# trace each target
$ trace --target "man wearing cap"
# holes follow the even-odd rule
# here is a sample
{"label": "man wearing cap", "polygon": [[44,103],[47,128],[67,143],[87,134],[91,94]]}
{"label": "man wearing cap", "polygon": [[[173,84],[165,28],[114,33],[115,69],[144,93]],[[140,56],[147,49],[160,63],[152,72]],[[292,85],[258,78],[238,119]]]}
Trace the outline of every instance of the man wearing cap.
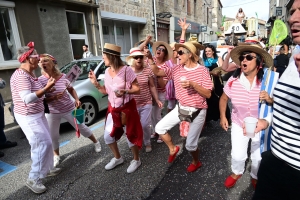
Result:
{"label": "man wearing cap", "polygon": [[[288,66],[280,78],[274,90],[274,110],[267,120],[259,118],[255,132],[268,128],[269,125],[272,124],[271,140],[271,150],[267,151],[263,153],[260,167],[258,173],[258,180],[256,189],[252,200],[270,199],[275,200],[288,199],[290,200],[299,199],[300,195],[300,122],[300,115],[299,111],[300,105],[300,49],[295,49],[291,58]],[[289,22],[294,44],[300,44],[300,0],[295,0],[290,10],[291,15],[289,19]]]}

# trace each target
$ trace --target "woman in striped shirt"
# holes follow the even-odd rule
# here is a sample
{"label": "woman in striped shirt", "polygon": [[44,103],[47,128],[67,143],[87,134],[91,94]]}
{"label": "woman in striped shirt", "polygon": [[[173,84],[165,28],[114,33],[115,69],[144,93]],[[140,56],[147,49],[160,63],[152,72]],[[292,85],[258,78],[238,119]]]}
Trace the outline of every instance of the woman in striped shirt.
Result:
{"label": "woman in striped shirt", "polygon": [[151,143],[150,138],[151,140],[151,122],[152,100],[152,96],[157,104],[160,108],[164,105],[159,101],[158,96],[154,82],[154,75],[152,71],[149,67],[145,67],[143,59],[144,55],[138,47],[130,49],[130,54],[127,58],[127,63],[131,65],[132,70],[135,72],[140,89],[140,94],[135,94],[134,97],[140,117],[141,124],[143,129],[143,138],[144,144],[146,148],[146,152],[151,152],[152,150]]}
{"label": "woman in striped shirt", "polygon": [[42,193],[46,191],[46,187],[42,184],[41,179],[47,176],[53,176],[60,173],[61,169],[53,167],[53,158],[52,141],[50,135],[49,127],[45,117],[43,101],[45,93],[51,90],[55,83],[55,79],[51,78],[48,80],[44,87],[39,81],[34,74],[34,70],[38,68],[39,56],[34,48],[34,43],[30,42],[27,46],[18,49],[18,59],[21,65],[12,75],[10,82],[13,102],[14,104],[14,111],[15,117],[31,146],[31,157],[32,161],[31,170],[28,178],[26,182],[26,186],[36,193]]}
{"label": "woman in striped shirt", "polygon": [[196,54],[196,48],[190,41],[183,44],[176,44],[174,48],[178,51],[179,65],[172,68],[165,66],[160,69],[153,60],[151,54],[145,53],[148,57],[149,62],[154,74],[157,76],[165,76],[169,79],[172,79],[174,82],[176,99],[179,101],[178,105],[170,112],[156,125],[155,130],[166,144],[168,147],[170,152],[168,162],[173,162],[180,149],[180,147],[173,144],[171,137],[168,132],[173,127],[179,123],[189,124],[189,128],[186,143],[186,149],[192,154],[192,163],[188,166],[187,171],[192,172],[196,171],[202,165],[199,159],[199,155],[198,142],[199,138],[205,119],[207,106],[206,99],[211,96],[212,84],[208,71],[205,67],[198,64],[198,57]]}
{"label": "woman in striped shirt", "polygon": [[[74,88],[71,86],[69,81],[66,77],[66,75],[61,73],[57,67],[57,61],[52,55],[48,54],[41,54],[40,64],[42,75],[38,78],[44,87],[47,83],[50,78],[55,78],[55,90],[52,92],[46,93],[46,101],[48,104],[50,113],[46,115],[47,120],[49,125],[52,142],[54,153],[54,166],[58,165],[60,161],[59,150],[59,133],[60,123],[62,118],[66,120],[75,128],[74,118],[72,115],[72,110],[73,110],[81,105],[81,103]],[[99,141],[95,137],[90,129],[83,123],[78,125],[80,132],[84,137],[87,137],[94,143],[96,152],[101,152],[101,147]],[[75,103],[70,99],[69,93],[75,99]]]}
{"label": "woman in striped shirt", "polygon": [[[258,45],[254,44],[248,45],[241,45],[235,48],[231,52],[231,56],[233,61],[240,64],[240,68],[236,70],[232,77],[228,81],[221,96],[219,105],[220,109],[220,124],[224,130],[228,131],[228,120],[226,117],[226,111],[228,99],[230,97],[232,104],[232,113],[231,117],[232,121],[231,138],[232,149],[231,154],[232,157],[231,162],[232,174],[228,176],[225,182],[225,187],[230,188],[234,186],[243,173],[245,168],[245,161],[247,158],[247,149],[250,138],[243,135],[243,120],[247,117],[253,117],[258,118],[259,115],[258,108],[259,99],[266,102],[271,106],[273,102],[272,99],[266,91],[261,92],[261,88],[264,71],[263,70],[264,63],[267,66],[272,66],[273,62],[272,57]],[[257,172],[261,161],[260,148],[260,139],[259,134],[256,134],[254,138],[251,139],[251,172],[250,174],[252,178],[251,181],[254,188],[256,187],[257,177]]]}

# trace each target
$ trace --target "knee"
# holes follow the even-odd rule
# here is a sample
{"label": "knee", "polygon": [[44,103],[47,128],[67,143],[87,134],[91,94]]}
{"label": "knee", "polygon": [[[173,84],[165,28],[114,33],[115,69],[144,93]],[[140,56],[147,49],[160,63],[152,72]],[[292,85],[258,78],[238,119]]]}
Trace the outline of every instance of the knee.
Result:
{"label": "knee", "polygon": [[115,140],[113,137],[111,137],[109,133],[105,133],[104,136],[104,140],[106,144],[110,144],[116,141]]}
{"label": "knee", "polygon": [[242,150],[236,151],[238,150],[234,151],[232,149],[231,155],[232,159],[236,161],[245,161],[247,158],[247,152],[245,152]]}
{"label": "knee", "polygon": [[162,120],[158,122],[155,127],[155,132],[159,134],[164,134],[168,131],[166,129],[165,131],[164,124],[163,122],[162,124]]}

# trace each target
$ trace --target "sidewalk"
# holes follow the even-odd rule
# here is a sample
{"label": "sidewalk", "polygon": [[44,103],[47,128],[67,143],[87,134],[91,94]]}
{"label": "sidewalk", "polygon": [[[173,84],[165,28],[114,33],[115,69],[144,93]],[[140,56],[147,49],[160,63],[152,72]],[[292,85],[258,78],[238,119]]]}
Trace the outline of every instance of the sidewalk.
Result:
{"label": "sidewalk", "polygon": [[18,126],[15,122],[14,124],[14,119],[12,115],[11,114],[10,115],[9,108],[11,104],[11,102],[7,102],[9,103],[5,103],[4,112],[5,126],[4,131],[6,131],[12,128],[13,127]]}

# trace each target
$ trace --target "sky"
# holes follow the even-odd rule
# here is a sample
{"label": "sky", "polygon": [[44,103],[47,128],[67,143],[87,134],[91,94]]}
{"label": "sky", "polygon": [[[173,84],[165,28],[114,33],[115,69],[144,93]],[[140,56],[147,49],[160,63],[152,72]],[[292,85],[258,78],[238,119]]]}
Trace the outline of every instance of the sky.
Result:
{"label": "sky", "polygon": [[226,17],[235,18],[239,8],[242,8],[246,16],[246,17],[250,18],[252,17],[256,17],[255,12],[257,12],[258,16],[258,18],[267,21],[269,17],[269,0],[221,0],[221,2],[223,6],[222,11],[222,15],[225,15]]}

